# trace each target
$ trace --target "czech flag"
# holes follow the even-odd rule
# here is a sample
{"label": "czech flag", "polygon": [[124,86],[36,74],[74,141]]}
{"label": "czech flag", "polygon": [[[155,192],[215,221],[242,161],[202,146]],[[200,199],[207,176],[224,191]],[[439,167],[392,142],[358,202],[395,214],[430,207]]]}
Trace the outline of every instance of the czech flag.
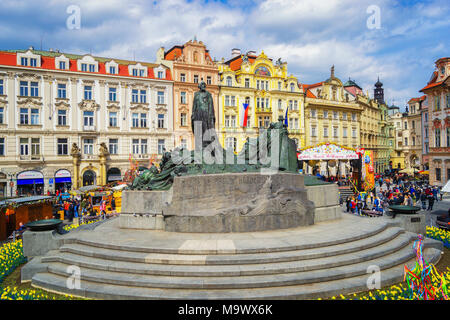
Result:
{"label": "czech flag", "polygon": [[247,120],[248,116],[249,104],[245,103],[243,104],[243,108],[241,108],[240,117],[240,126],[243,127],[247,127]]}
{"label": "czech flag", "polygon": [[287,128],[288,124],[288,112],[289,108],[287,105],[285,116],[284,123],[286,126]]}

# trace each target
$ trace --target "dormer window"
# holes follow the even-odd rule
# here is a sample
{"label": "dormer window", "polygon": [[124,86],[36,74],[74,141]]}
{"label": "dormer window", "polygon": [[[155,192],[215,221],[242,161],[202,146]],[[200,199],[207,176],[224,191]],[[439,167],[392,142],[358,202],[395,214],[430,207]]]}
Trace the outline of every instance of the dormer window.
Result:
{"label": "dormer window", "polygon": [[164,77],[164,72],[162,71],[158,71],[158,77],[159,79],[163,79]]}
{"label": "dormer window", "polygon": [[445,67],[441,67],[441,74],[444,75],[445,75]]}
{"label": "dormer window", "polygon": [[35,58],[30,58],[30,66],[33,67],[37,67],[37,59]]}
{"label": "dormer window", "polygon": [[59,69],[64,70],[66,69],[66,62],[64,61],[60,61],[59,64]]}
{"label": "dormer window", "polygon": [[26,66],[36,67],[40,67],[41,65],[40,60],[40,56],[35,54],[30,50],[26,51],[28,52],[22,53],[17,53],[17,65]]}
{"label": "dormer window", "polygon": [[60,70],[68,70],[69,66],[69,59],[64,56],[65,55],[61,55],[57,57],[55,57],[55,67]]}
{"label": "dormer window", "polygon": [[144,77],[144,70],[140,69],[142,70],[139,70],[139,75],[140,77]]}
{"label": "dormer window", "polygon": [[116,67],[112,66],[110,66],[109,71],[110,74],[116,74]]}
{"label": "dormer window", "polygon": [[78,70],[80,70],[83,72],[97,72],[98,68],[98,63],[92,56],[88,55],[86,55],[80,60],[78,60]]}
{"label": "dormer window", "polygon": [[137,69],[133,69],[132,74],[134,76],[138,76],[138,70]]}
{"label": "dormer window", "polygon": [[82,65],[81,63],[81,71],[86,72],[87,72],[87,64],[83,63]]}
{"label": "dormer window", "polygon": [[22,57],[21,60],[21,65],[24,66],[28,66],[28,58]]}
{"label": "dormer window", "polygon": [[96,70],[95,69],[95,65],[90,64],[89,67],[89,72],[95,72]]}

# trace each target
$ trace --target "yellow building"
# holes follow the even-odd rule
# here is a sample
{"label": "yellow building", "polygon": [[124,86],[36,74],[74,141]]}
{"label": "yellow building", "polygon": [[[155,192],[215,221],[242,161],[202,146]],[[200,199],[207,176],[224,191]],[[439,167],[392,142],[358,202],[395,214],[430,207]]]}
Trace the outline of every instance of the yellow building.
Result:
{"label": "yellow building", "polygon": [[[279,60],[275,63],[262,52],[258,57],[252,50],[243,56],[239,49],[233,49],[231,59],[227,61],[222,60],[219,64],[220,89],[219,94],[219,138],[223,146],[234,149],[236,152],[240,151],[248,137],[256,137],[259,133],[259,129],[268,127],[270,123],[278,121],[279,116],[285,116],[288,107],[288,130],[292,139],[296,140],[299,148],[305,146],[304,104],[303,91],[299,88],[297,78],[292,75],[288,75],[287,63]],[[244,118],[243,113],[244,104],[248,104],[248,114],[246,124],[242,124]]]}
{"label": "yellow building", "polygon": [[[349,147],[355,149],[359,147],[361,143],[360,138],[360,122],[362,107],[356,101],[352,101],[351,92],[347,91],[343,84],[334,74],[334,65],[331,69],[331,74],[330,78],[323,82],[309,85],[303,84],[302,87],[305,92],[305,112],[306,146],[313,146],[321,143],[332,142],[345,147]],[[348,173],[349,164],[342,163],[339,172],[343,173]],[[326,163],[322,163],[319,168],[319,173],[327,175]],[[307,173],[313,172],[309,166],[305,169]],[[329,174],[336,174],[336,167]]]}

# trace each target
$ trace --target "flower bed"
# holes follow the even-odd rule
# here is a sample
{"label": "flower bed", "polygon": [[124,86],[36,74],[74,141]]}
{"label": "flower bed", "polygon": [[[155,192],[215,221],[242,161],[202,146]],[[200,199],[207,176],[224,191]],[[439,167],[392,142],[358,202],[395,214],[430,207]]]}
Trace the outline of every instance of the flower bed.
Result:
{"label": "flower bed", "polygon": [[449,248],[450,248],[450,231],[442,229],[435,227],[428,227],[427,225],[426,232],[426,237],[434,239],[439,241],[443,241],[444,247]]}

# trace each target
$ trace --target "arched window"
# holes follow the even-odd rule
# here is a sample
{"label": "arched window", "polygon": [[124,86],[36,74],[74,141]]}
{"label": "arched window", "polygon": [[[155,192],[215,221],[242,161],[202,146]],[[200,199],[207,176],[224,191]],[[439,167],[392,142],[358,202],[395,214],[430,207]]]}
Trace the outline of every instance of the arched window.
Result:
{"label": "arched window", "polygon": [[226,85],[228,86],[232,86],[232,77],[230,76],[229,75],[226,79]]}
{"label": "arched window", "polygon": [[245,103],[249,105],[250,105],[250,97],[246,97],[245,99]]}
{"label": "arched window", "polygon": [[295,86],[293,82],[292,84],[291,82],[290,87],[291,92],[295,92]]}
{"label": "arched window", "polygon": [[195,51],[193,54],[193,59],[194,63],[198,63],[198,53]]}

